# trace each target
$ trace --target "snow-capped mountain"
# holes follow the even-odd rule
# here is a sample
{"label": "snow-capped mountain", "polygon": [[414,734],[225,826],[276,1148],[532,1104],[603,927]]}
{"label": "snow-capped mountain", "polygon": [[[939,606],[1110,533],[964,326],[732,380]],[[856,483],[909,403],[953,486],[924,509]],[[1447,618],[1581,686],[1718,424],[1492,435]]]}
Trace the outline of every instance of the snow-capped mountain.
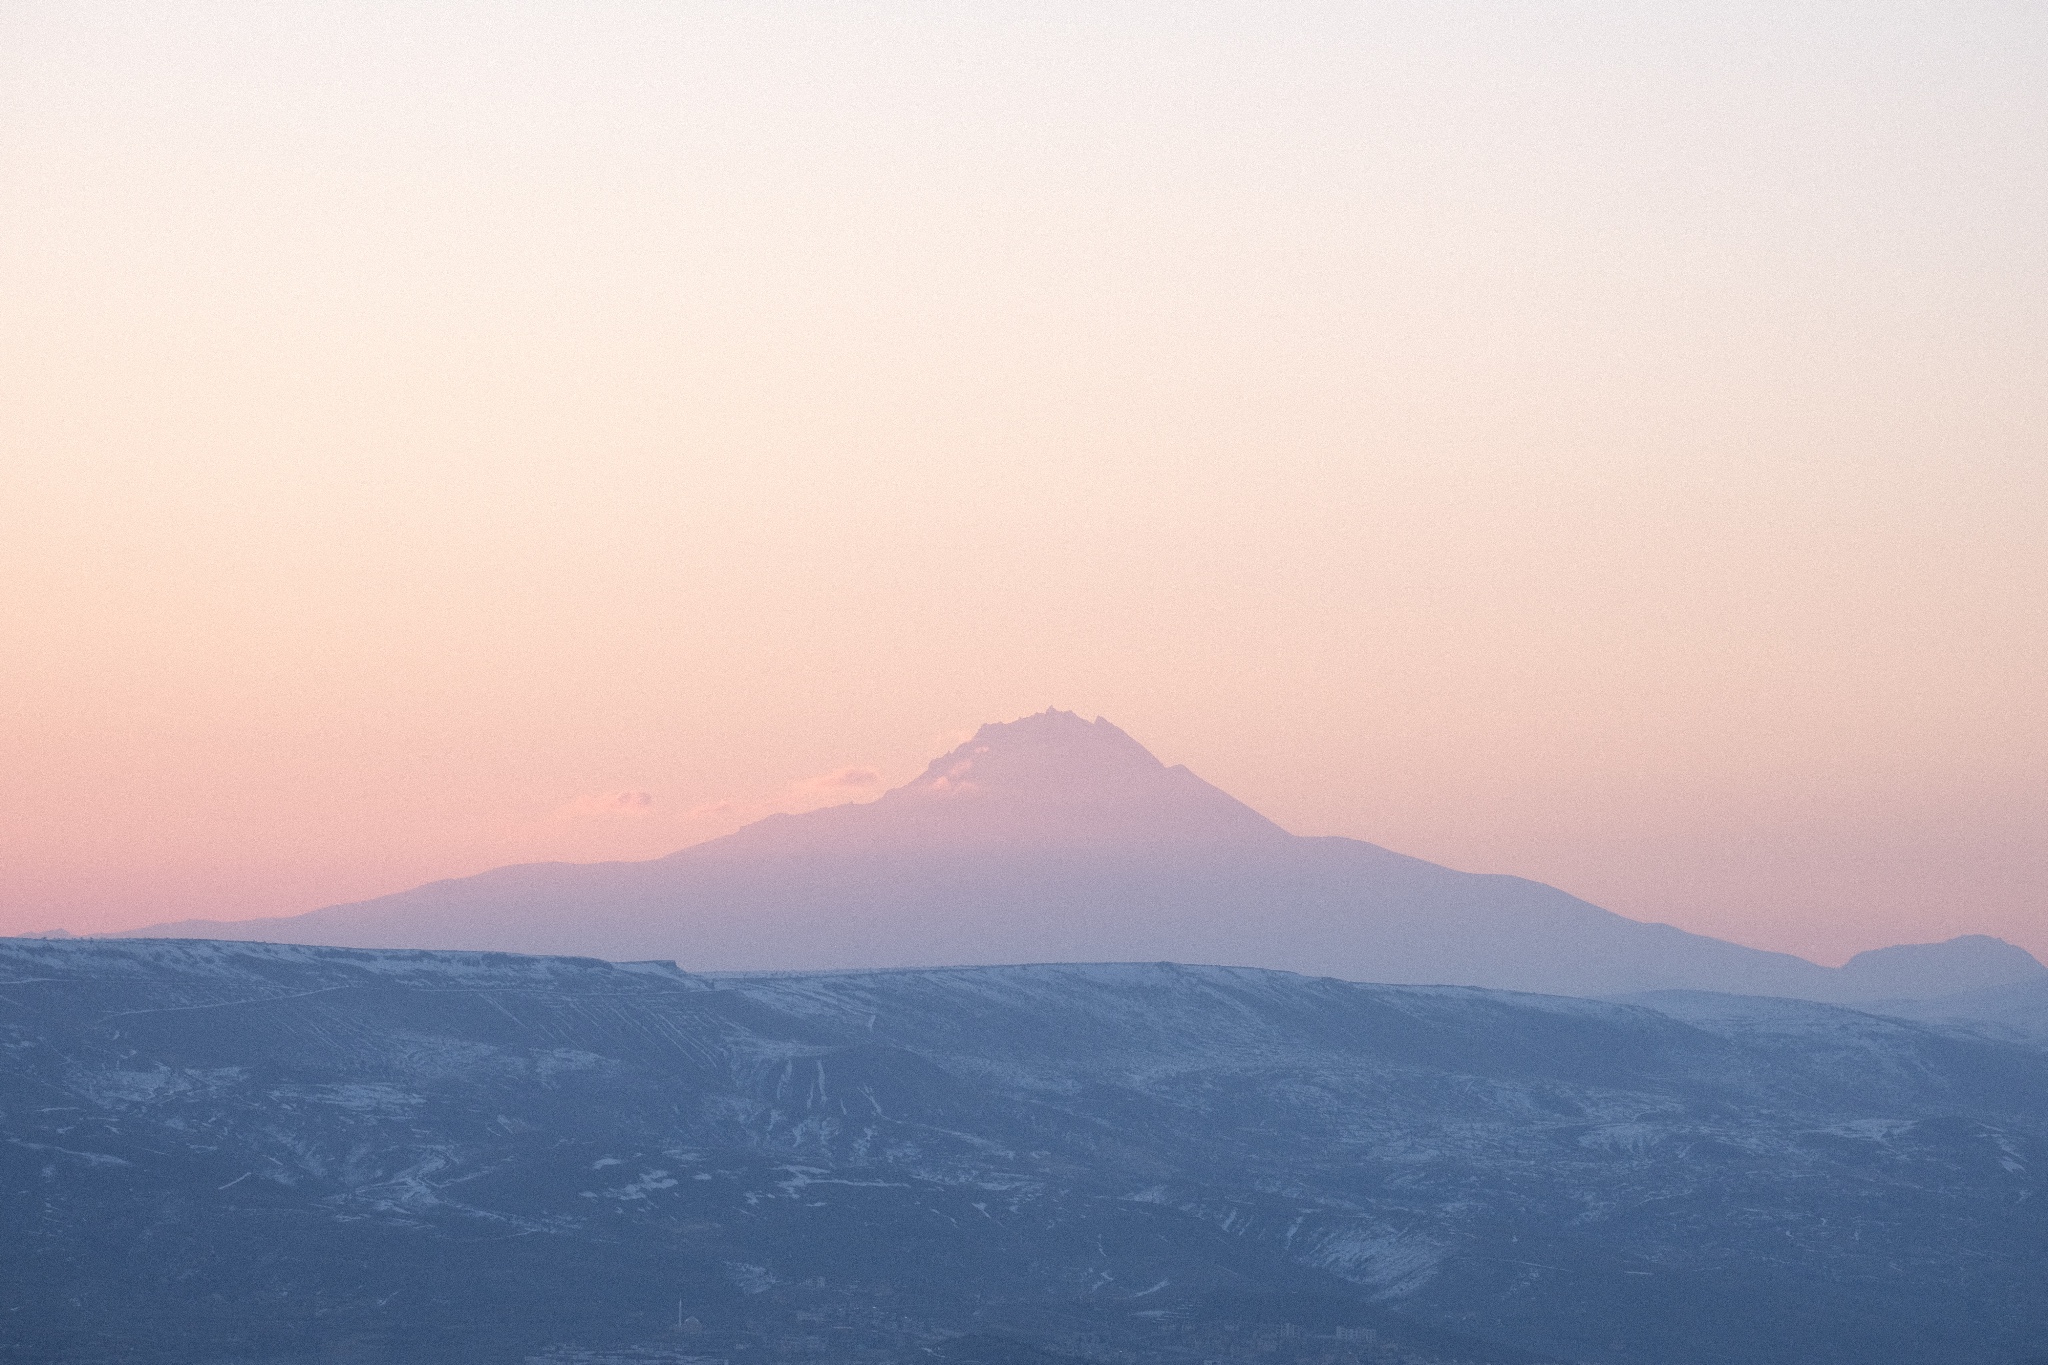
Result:
{"label": "snow-capped mountain", "polygon": [[[380,1360],[896,1359],[1370,1365],[1376,1362],[1573,1360],[1628,1365],[1997,1365],[2048,1350],[2048,1052],[1820,1004],[1675,992],[1619,1003],[1441,987],[1371,986],[1263,970],[1119,964],[706,977],[651,963],[208,942],[0,940],[0,1360]],[[722,1341],[714,1352],[675,1335],[678,1324]]]}
{"label": "snow-capped mountain", "polygon": [[1549,886],[1516,877],[1460,873],[1353,839],[1295,837],[1180,766],[1168,767],[1110,723],[1051,711],[983,729],[912,782],[873,802],[766,819],[732,834],[647,863],[521,865],[294,917],[229,923],[197,921],[137,931],[137,935],[254,939],[365,947],[415,947],[673,959],[697,970],[807,969],[1059,961],[1200,961],[1269,967],[1378,983],[1443,983],[1594,996],[1652,989],[1696,989],[1841,1001],[1943,995],[2048,976],[2025,951],[1989,938],[1884,950],[1837,969],[1613,914]]}

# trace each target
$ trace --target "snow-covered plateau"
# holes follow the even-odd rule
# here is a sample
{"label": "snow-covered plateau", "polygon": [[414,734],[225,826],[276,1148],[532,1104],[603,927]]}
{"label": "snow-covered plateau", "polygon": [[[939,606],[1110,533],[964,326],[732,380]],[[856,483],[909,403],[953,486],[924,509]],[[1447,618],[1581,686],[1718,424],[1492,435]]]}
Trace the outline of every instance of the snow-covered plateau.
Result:
{"label": "snow-covered plateau", "polygon": [[873,1303],[963,1332],[1036,1314],[1094,1315],[1107,1359],[1165,1358],[1232,1316],[1332,1332],[1329,1358],[2000,1365],[2048,1351],[2048,1050],[1968,1029],[1804,1002],[1669,991],[1613,1002],[1451,987],[1376,986],[1248,968],[1116,964],[700,976],[657,964],[485,954],[147,940],[0,941],[0,1207],[6,1210],[0,1360],[501,1360],[638,1350],[685,1318],[714,1330],[775,1310],[818,1321],[822,1301]]}

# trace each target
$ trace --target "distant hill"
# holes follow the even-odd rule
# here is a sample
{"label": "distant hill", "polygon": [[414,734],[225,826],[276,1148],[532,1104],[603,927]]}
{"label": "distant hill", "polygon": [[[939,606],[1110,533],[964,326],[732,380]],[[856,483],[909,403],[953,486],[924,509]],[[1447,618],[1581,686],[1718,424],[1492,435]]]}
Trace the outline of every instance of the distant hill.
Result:
{"label": "distant hill", "polygon": [[2048,980],[2032,978],[2002,986],[1963,991],[1931,998],[1906,998],[1873,1002],[1863,1007],[1888,1015],[1967,1029],[1991,1037],[2048,1046]]}
{"label": "distant hill", "polygon": [[1183,960],[1269,967],[1363,981],[1454,984],[1583,995],[1680,988],[1837,1001],[1942,995],[2048,977],[2048,969],[2015,946],[1979,937],[1865,953],[1842,970],[1614,914],[1547,885],[1515,877],[1457,872],[1353,839],[1296,837],[1180,766],[1168,767],[1110,722],[1054,711],[984,728],[913,781],[870,803],[769,818],[724,837],[648,862],[516,866],[283,919],[155,925],[132,936],[267,940],[344,946],[479,949],[676,961],[694,970],[808,969],[1091,960]]}

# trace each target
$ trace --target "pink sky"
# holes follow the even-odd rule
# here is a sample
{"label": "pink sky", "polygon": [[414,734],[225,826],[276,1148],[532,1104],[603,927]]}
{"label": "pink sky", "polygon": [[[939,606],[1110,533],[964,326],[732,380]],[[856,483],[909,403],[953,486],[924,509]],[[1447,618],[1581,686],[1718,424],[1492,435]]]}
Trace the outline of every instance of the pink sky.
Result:
{"label": "pink sky", "polygon": [[1832,18],[1762,6],[1578,8],[1547,21],[1438,6],[511,6],[29,5],[0,13],[0,506],[0,933],[286,913],[519,860],[654,856],[760,813],[858,797],[910,776],[961,732],[1053,704],[1102,715],[1298,832],[1351,834],[1454,866],[1542,878],[1618,911],[1834,962],[1870,946],[1987,931],[2048,953],[2048,385],[2042,384],[2047,18],[2022,6],[1869,6]]}

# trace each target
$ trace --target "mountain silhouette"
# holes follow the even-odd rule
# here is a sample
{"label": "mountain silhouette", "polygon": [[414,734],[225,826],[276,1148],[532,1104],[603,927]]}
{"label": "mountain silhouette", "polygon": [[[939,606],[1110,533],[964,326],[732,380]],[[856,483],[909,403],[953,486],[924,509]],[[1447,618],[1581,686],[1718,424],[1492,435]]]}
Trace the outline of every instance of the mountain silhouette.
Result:
{"label": "mountain silhouette", "polygon": [[695,971],[791,970],[1073,961],[1188,961],[1275,968],[1360,981],[1463,985],[1575,995],[1687,989],[1836,1001],[1944,995],[2048,976],[2048,969],[2014,946],[1980,938],[1882,951],[1842,970],[1614,914],[1547,885],[1512,876],[1461,873],[1351,838],[1295,836],[1180,766],[1167,766],[1109,721],[1054,710],[990,726],[876,801],[771,818],[651,862],[519,865],[282,919],[164,924],[126,935],[280,941],[334,946],[493,950],[626,960],[669,959]]}

